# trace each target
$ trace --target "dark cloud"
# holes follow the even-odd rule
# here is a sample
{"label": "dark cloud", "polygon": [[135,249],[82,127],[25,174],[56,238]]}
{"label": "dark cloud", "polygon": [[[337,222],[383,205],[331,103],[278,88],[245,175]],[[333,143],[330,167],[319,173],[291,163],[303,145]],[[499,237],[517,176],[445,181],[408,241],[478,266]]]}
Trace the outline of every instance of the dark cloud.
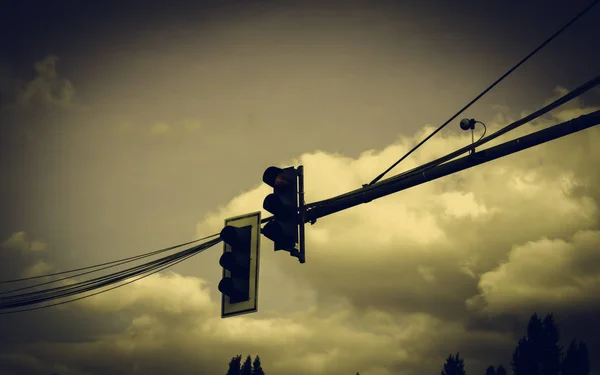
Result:
{"label": "dark cloud", "polygon": [[56,66],[58,61],[58,56],[50,55],[35,63],[34,66],[36,73],[36,77],[23,88],[18,94],[17,101],[21,107],[38,106],[49,108],[57,107],[60,108],[66,108],[72,105],[75,91],[73,84],[68,79],[61,79],[58,75]]}

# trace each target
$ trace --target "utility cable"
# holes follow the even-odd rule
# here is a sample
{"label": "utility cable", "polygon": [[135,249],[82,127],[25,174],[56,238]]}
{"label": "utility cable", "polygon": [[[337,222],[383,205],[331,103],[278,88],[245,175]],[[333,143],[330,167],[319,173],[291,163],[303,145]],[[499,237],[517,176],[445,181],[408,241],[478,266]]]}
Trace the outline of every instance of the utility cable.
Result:
{"label": "utility cable", "polygon": [[126,261],[130,261],[141,259],[165,252],[188,245],[194,243],[205,240],[209,238],[217,236],[219,234],[214,234],[209,236],[185,243],[165,248],[147,253],[142,254],[122,259],[90,266],[80,268],[71,270],[58,272],[54,273],[31,277],[9,280],[0,281],[0,284],[12,283],[36,279],[60,275],[75,272],[99,267],[112,264],[116,266],[121,264],[114,264],[120,262],[127,263]]}
{"label": "utility cable", "polygon": [[[134,276],[139,273],[143,273],[152,268],[169,262],[182,256],[195,251],[196,247],[167,257],[129,269],[90,280],[48,289],[16,295],[9,296],[0,298],[0,309],[11,305],[15,303],[21,303],[35,301],[39,302],[50,299],[61,298],[68,295],[80,293],[89,289],[93,289],[107,281],[109,282],[123,278]],[[35,300],[36,296],[46,296],[42,299]]]}
{"label": "utility cable", "polygon": [[519,67],[569,27],[581,17],[599,3],[600,0],[595,0],[556,32],[505,73],[487,88],[451,117],[428,136],[387,169],[368,184],[363,186],[364,187],[372,185],[379,181],[382,178],[391,170],[442,129],[468,108]]}
{"label": "utility cable", "polygon": [[405,178],[425,171],[455,158],[473,149],[491,141],[541,116],[567,102],[580,96],[584,93],[599,85],[600,85],[600,76],[597,76],[551,103],[532,113],[504,127],[482,139],[481,139],[470,145],[465,146],[460,149],[427,163],[413,169],[400,174],[389,179],[396,181],[401,178]]}
{"label": "utility cable", "polygon": [[486,124],[480,121],[477,121],[477,123],[479,123],[484,127],[484,131],[480,138],[479,138],[477,142],[481,141],[484,137],[487,131],[487,126],[485,125]]}
{"label": "utility cable", "polygon": [[[74,288],[70,288],[70,291],[57,292],[36,298],[32,298],[25,296],[14,296],[16,297],[20,297],[6,303],[0,304],[0,309],[3,309],[19,307],[60,299],[73,295],[81,294],[90,291],[98,289],[138,275],[146,273],[161,266],[165,265],[182,258],[182,256],[179,256],[166,259],[160,261],[155,264],[145,266],[140,270],[123,274],[118,277],[107,277],[102,281],[86,287]],[[181,255],[185,256],[199,252],[195,248],[194,251],[187,251]]]}
{"label": "utility cable", "polygon": [[[162,252],[170,250],[174,248],[191,244],[188,241],[188,243],[180,245],[165,249],[155,251],[146,255],[137,256],[123,259],[122,260],[105,263],[103,264],[113,264],[108,266],[94,270],[81,273],[45,282],[24,287],[22,287],[6,291],[0,292],[0,295],[12,293],[18,291],[29,289],[58,282],[61,281],[88,274],[101,271],[110,268],[115,267],[138,260],[147,257],[158,254],[158,252]],[[196,242],[204,240],[219,235],[214,233],[213,235],[196,240],[191,242]],[[68,273],[76,271],[74,270],[70,271],[65,271],[62,273]],[[92,266],[93,267],[97,267],[102,265]],[[91,267],[87,267],[82,269],[87,269]]]}
{"label": "utility cable", "polygon": [[205,244],[203,248],[199,251],[188,255],[172,263],[151,272],[143,275],[137,278],[98,292],[88,295],[52,304],[31,308],[12,311],[4,312],[0,312],[0,315],[18,313],[30,311],[43,309],[51,307],[65,304],[73,302],[87,298],[113,290],[132,283],[154,274],[179,263],[215,245],[220,241],[220,237],[219,239],[215,239]]}
{"label": "utility cable", "polygon": [[[476,141],[474,139],[474,129],[475,129],[474,125],[478,123],[482,125],[484,130],[482,134],[477,141],[477,142],[481,141],[484,137],[487,131],[487,126],[481,121],[479,121],[472,119],[468,122],[473,122],[473,126],[470,128],[471,132],[472,140],[470,153],[474,153],[476,148],[472,145],[474,145]],[[462,127],[462,123],[461,121],[461,125]]]}
{"label": "utility cable", "polygon": [[[0,309],[14,303],[23,303],[26,301],[34,301],[39,302],[50,299],[61,298],[68,295],[80,293],[89,289],[95,289],[104,282],[113,283],[117,281],[121,278],[127,278],[147,271],[153,268],[180,258],[190,253],[197,252],[197,248],[201,248],[205,245],[202,244],[169,256],[161,258],[157,260],[115,273],[103,276],[90,280],[77,283],[44,290],[27,293],[0,298]],[[46,294],[44,298],[40,300],[34,300],[33,296],[38,296]]]}
{"label": "utility cable", "polygon": [[[0,304],[0,309],[13,308],[42,302],[54,299],[63,298],[70,295],[79,294],[103,287],[147,272],[173,262],[190,255],[200,252],[216,243],[221,239],[216,239],[207,243],[199,245],[174,255],[169,256],[141,266],[135,267],[136,270],[132,269],[107,276],[86,282],[78,283],[77,288],[70,285],[63,289],[61,293],[54,292],[45,294],[46,296],[39,298],[30,298],[32,294],[43,294],[47,291],[39,291],[42,293],[28,293],[24,295],[20,295],[2,298],[0,300],[9,300]],[[95,284],[96,284],[83,287],[86,284]]]}
{"label": "utility cable", "polygon": [[[453,159],[500,136],[521,126],[537,118],[569,101],[580,96],[600,84],[600,75],[585,83],[551,103],[525,117],[510,124],[474,143],[461,148],[444,156],[400,174],[389,178],[379,184],[395,181],[413,176]],[[365,187],[328,199],[311,203],[306,205],[307,209],[322,206],[364,193],[365,189],[376,188],[373,186],[365,186]]]}

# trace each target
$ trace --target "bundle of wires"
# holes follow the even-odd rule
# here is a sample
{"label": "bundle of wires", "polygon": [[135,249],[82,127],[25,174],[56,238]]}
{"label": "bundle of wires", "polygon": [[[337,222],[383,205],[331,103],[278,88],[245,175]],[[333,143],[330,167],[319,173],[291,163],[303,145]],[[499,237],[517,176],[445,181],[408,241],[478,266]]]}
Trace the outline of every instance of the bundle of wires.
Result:
{"label": "bundle of wires", "polygon": [[[0,293],[0,314],[7,314],[35,310],[64,304],[86,298],[118,288],[134,282],[170,267],[187,259],[219,243],[222,239],[216,234],[202,239],[140,255],[94,266],[30,278],[4,281],[0,283],[17,282],[37,278],[48,277],[93,268],[97,269],[81,273],[68,277],[6,291]],[[91,279],[67,284],[66,280],[70,280],[74,277],[81,276],[117,266],[190,244],[203,240],[208,240],[200,244],[167,256],[136,266],[127,269]],[[56,284],[65,281],[64,285],[57,286],[26,293],[14,293],[50,284]],[[99,289],[103,289],[94,293],[50,304],[43,304],[56,300],[76,295],[81,295]],[[31,308],[14,310],[18,308],[40,304],[44,305]],[[97,268],[109,264],[108,267]],[[114,284],[118,284],[109,288],[105,288]]]}

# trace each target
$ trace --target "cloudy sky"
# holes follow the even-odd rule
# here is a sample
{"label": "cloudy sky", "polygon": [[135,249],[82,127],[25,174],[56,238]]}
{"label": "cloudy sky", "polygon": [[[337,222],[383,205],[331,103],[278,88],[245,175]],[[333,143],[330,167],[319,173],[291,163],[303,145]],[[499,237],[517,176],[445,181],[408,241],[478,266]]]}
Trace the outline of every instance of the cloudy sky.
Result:
{"label": "cloudy sky", "polygon": [[[269,188],[260,184],[267,166],[305,165],[307,202],[324,199],[366,184],[582,9],[589,1],[430,1],[307,3],[256,1],[213,1],[191,6],[176,2],[1,1],[0,19],[0,169],[0,279],[4,280],[70,269],[147,252],[218,232],[227,217],[260,210]],[[327,217],[307,228],[307,263],[303,265],[262,240],[259,313],[220,320],[219,261],[219,245],[161,274],[108,293],[61,307],[0,317],[0,375],[221,374],[234,354],[260,355],[267,374],[354,374],[371,375],[439,373],[448,353],[460,351],[469,374],[483,374],[489,364],[509,365],[512,352],[530,314],[554,312],[566,346],[573,336],[588,342],[591,358],[600,358],[600,171],[600,129],[593,129]],[[536,109],[599,74],[600,8],[593,10],[464,114],[485,122],[490,132]],[[461,132],[456,121],[393,171],[397,173],[470,143],[470,134]],[[499,140],[504,141],[600,108],[598,89]],[[600,360],[592,359],[592,370],[599,374]]]}

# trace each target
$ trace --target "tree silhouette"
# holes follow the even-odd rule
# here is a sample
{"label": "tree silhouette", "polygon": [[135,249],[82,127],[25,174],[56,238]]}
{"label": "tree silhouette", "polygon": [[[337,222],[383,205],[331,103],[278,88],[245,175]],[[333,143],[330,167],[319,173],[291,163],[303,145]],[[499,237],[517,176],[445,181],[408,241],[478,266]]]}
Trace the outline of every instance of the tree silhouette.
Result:
{"label": "tree silhouette", "polygon": [[[511,364],[514,375],[590,375],[590,367],[587,346],[583,341],[578,344],[575,340],[572,341],[564,357],[559,343],[560,337],[559,330],[554,320],[553,314],[547,314],[542,320],[535,312],[528,322],[526,335],[520,339],[514,350]],[[441,375],[465,375],[464,366],[464,360],[459,357],[459,352],[455,356],[451,355],[447,358]],[[486,368],[486,375],[507,375],[507,369],[500,363],[497,367],[491,365]]]}
{"label": "tree silhouette", "polygon": [[265,374],[262,368],[260,359],[258,355],[257,355],[254,360],[253,362],[252,369],[252,375],[265,375]]}
{"label": "tree silhouette", "polygon": [[251,357],[249,354],[241,367],[241,375],[252,375],[252,362]]}
{"label": "tree silhouette", "polygon": [[559,340],[559,333],[552,314],[548,314],[542,321],[536,313],[531,316],[527,329],[527,335],[520,339],[513,354],[512,366],[514,375],[560,375],[561,354],[562,350],[558,344]]}
{"label": "tree silhouette", "polygon": [[588,375],[590,371],[589,360],[588,355],[587,348],[586,344],[582,342],[578,345],[574,339],[571,343],[564,358],[562,362],[562,375]]}
{"label": "tree silhouette", "polygon": [[545,334],[544,338],[541,358],[542,360],[541,372],[545,375],[560,375],[560,369],[562,353],[562,349],[559,344],[560,335],[554,320],[553,314],[547,314],[543,321],[543,326]]}
{"label": "tree silhouette", "polygon": [[459,356],[459,352],[454,357],[451,353],[446,360],[441,375],[465,375],[464,365],[464,361]]}
{"label": "tree silhouette", "polygon": [[241,355],[236,355],[238,356],[233,357],[230,362],[228,371],[226,375],[241,375],[240,367],[241,365]]}

